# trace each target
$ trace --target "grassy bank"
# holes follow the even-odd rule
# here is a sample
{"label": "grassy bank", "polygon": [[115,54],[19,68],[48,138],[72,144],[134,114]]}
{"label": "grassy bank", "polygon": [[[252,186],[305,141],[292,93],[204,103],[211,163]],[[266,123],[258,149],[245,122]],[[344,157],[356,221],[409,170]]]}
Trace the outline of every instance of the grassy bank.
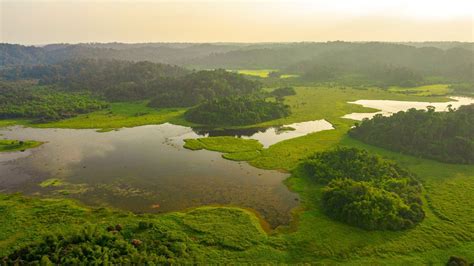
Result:
{"label": "grassy bank", "polygon": [[0,152],[25,151],[23,150],[34,148],[39,146],[44,143],[41,142],[29,140],[25,141],[11,140],[0,140]]}
{"label": "grassy bank", "polygon": [[134,103],[111,103],[108,109],[103,110],[81,115],[68,119],[45,123],[36,123],[26,120],[0,120],[0,127],[4,126],[21,125],[40,128],[61,128],[84,129],[101,129],[105,131],[126,127],[131,127],[154,124],[160,124],[177,120],[181,125],[185,122],[181,118],[185,111],[183,108],[177,108],[157,109],[148,107],[145,102],[138,102]]}
{"label": "grassy bank", "polygon": [[283,254],[278,250],[284,243],[280,237],[270,237],[263,231],[259,220],[253,213],[239,208],[225,207],[203,207],[184,212],[169,213],[164,215],[136,215],[131,213],[104,208],[94,209],[85,207],[68,200],[59,200],[28,198],[18,195],[0,195],[0,209],[3,213],[0,217],[0,257],[4,256],[13,250],[31,242],[38,241],[41,237],[50,233],[72,234],[81,230],[88,224],[92,224],[103,230],[110,225],[120,224],[124,229],[126,235],[143,240],[148,238],[153,239],[153,235],[149,235],[145,233],[136,233],[132,230],[137,227],[139,222],[149,222],[173,235],[185,234],[190,241],[186,244],[193,247],[193,251],[188,258],[182,258],[183,262],[199,261],[204,262],[220,262],[233,260],[274,261],[284,261]]}

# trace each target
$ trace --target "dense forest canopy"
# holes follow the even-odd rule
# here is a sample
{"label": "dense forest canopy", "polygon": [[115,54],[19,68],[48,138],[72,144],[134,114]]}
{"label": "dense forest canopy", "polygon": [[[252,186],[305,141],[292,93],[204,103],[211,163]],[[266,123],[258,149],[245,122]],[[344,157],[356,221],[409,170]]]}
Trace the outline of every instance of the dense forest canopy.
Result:
{"label": "dense forest canopy", "polygon": [[298,73],[307,80],[322,81],[336,81],[369,84],[381,86],[416,86],[433,77],[437,77],[446,81],[465,81],[470,82],[474,81],[474,51],[461,48],[453,48],[445,50],[430,47],[414,48],[409,46],[396,44],[366,43],[368,44],[355,44],[339,50],[322,54],[312,59],[300,62],[286,68],[286,72]]}
{"label": "dense forest canopy", "polygon": [[354,148],[339,148],[318,153],[309,157],[301,163],[299,169],[313,181],[327,185],[323,188],[322,202],[323,208],[326,214],[334,219],[369,230],[400,230],[412,227],[424,218],[421,197],[421,186],[411,173],[403,169],[393,162],[387,160],[375,155],[371,155],[367,151]]}
{"label": "dense forest canopy", "polygon": [[[30,65],[60,64],[64,61],[83,59],[109,60],[146,61],[163,64],[172,64],[195,69],[279,69],[271,74],[273,78],[289,74],[299,76],[299,80],[313,82],[335,81],[349,85],[365,85],[386,87],[391,86],[402,86],[406,87],[432,83],[434,81],[446,83],[474,83],[474,51],[472,43],[459,43],[455,42],[441,43],[383,43],[379,42],[355,43],[338,41],[321,43],[216,44],[122,44],[118,43],[100,44],[60,44],[36,47],[7,44],[0,44],[0,68],[18,65]],[[143,94],[141,82],[133,81],[136,83],[120,84],[117,89],[123,90],[125,87]],[[160,71],[168,72],[164,69],[171,66],[164,65]],[[175,74],[183,74],[174,67]],[[163,96],[172,100],[174,96],[166,95]],[[14,76],[18,73],[12,72],[9,76]]]}
{"label": "dense forest canopy", "polygon": [[167,44],[163,43],[137,44],[122,44],[118,43],[100,44],[59,44],[37,47],[6,44],[0,44],[0,67],[24,64],[48,64],[60,62],[65,60],[90,58],[95,59],[110,59],[133,61],[148,61],[159,63],[174,64],[193,68],[208,69],[222,68],[233,69],[283,69],[287,72],[295,72],[313,79],[322,79],[317,75],[311,75],[311,70],[318,66],[339,67],[338,71],[345,73],[349,72],[353,74],[370,74],[366,68],[372,66],[380,66],[394,68],[405,68],[425,76],[440,76],[450,79],[457,79],[472,80],[472,70],[474,47],[472,43],[447,42],[441,43],[430,42],[426,43],[405,43],[401,44],[373,42],[364,43],[360,42],[356,43],[336,41],[321,43],[276,43],[254,44]]}
{"label": "dense forest canopy", "polygon": [[131,101],[152,99],[150,106],[155,107],[187,107],[195,105],[205,100],[228,96],[249,95],[257,92],[260,88],[260,82],[248,80],[244,76],[221,69],[215,70],[192,72],[176,66],[146,62],[134,62],[111,60],[80,59],[82,60],[69,60],[57,64],[47,65],[23,66],[12,67],[2,70],[2,76],[9,80],[30,79],[38,79],[40,84],[50,85],[55,84],[68,90],[77,91],[89,91],[96,95],[111,101]]}
{"label": "dense forest canopy", "polygon": [[175,80],[159,91],[149,104],[153,107],[188,107],[196,105],[206,100],[212,100],[224,97],[251,95],[259,92],[261,84],[259,82],[250,80],[241,75],[221,69],[211,71],[200,71],[191,73],[179,79]]}
{"label": "dense forest canopy", "polygon": [[257,124],[266,121],[281,118],[290,115],[290,108],[281,102],[269,102],[264,99],[253,97],[228,97],[219,99],[209,100],[196,107],[189,110],[185,113],[186,120],[199,124],[214,125],[242,125]]}
{"label": "dense forest canopy", "polygon": [[61,91],[48,87],[33,86],[27,83],[0,82],[0,118],[32,118],[40,122],[56,120],[72,117],[79,114],[86,113],[102,109],[107,107],[107,103],[96,99],[86,92],[76,92],[70,93]]}
{"label": "dense forest canopy", "polygon": [[[79,232],[69,235],[49,235],[43,238],[39,243],[35,243],[29,246],[20,248],[1,260],[6,265],[74,265],[80,264],[115,265],[125,264],[130,265],[151,264],[171,264],[178,258],[186,258],[192,250],[192,242],[184,233],[176,231],[170,231],[148,222],[140,222],[137,228],[125,229],[120,225],[110,226],[105,230],[101,228],[89,226]],[[154,237],[145,239],[140,237],[144,234],[148,234]]]}
{"label": "dense forest canopy", "polygon": [[373,118],[369,120],[364,120],[349,132],[351,136],[370,144],[405,153],[451,163],[461,163],[470,164],[474,163],[474,105],[462,106],[457,110],[451,110],[447,112],[435,112],[434,108],[429,108],[426,110],[421,110],[411,109],[406,112],[400,112],[388,117],[377,115]]}
{"label": "dense forest canopy", "polygon": [[[57,84],[66,89],[76,91],[90,91],[96,94],[103,95],[112,100],[120,99],[133,100],[142,99],[150,96],[153,90],[157,90],[159,85],[165,85],[167,79],[179,77],[184,75],[189,72],[176,66],[146,62],[133,62],[109,60],[80,59],[82,60],[69,60],[56,64],[46,65],[20,66],[8,68],[2,71],[2,76],[8,80],[31,79],[39,80],[39,83],[44,85]],[[150,89],[152,82],[154,87]]]}

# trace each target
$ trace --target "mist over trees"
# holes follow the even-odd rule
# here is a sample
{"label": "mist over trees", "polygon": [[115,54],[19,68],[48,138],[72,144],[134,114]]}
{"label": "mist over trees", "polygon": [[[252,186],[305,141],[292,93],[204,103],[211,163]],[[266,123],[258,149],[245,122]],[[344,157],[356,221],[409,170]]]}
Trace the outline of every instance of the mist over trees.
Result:
{"label": "mist over trees", "polygon": [[127,44],[114,43],[104,44],[55,44],[42,47],[36,47],[7,44],[0,44],[0,67],[24,64],[51,64],[73,59],[99,59],[137,61],[148,61],[158,63],[173,64],[195,69],[214,69],[218,68],[237,69],[280,69],[280,74],[297,74],[310,81],[338,81],[388,86],[393,85],[412,86],[435,78],[447,81],[466,81],[473,82],[474,76],[473,62],[474,50],[472,43],[447,42],[443,43],[430,42],[424,43],[382,43],[378,42],[354,43],[337,41],[321,43],[276,43],[254,44]]}

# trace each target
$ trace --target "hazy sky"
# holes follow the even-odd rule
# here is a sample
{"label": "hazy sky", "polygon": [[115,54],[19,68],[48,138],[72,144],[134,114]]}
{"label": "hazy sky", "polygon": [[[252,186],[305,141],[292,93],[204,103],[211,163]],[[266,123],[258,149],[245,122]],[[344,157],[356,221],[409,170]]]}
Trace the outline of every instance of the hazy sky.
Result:
{"label": "hazy sky", "polygon": [[28,44],[95,42],[216,42],[326,41],[331,40],[364,41],[368,40],[391,41],[436,41],[443,40],[474,41],[474,23],[473,19],[474,0],[333,0],[177,0],[173,1],[157,0],[142,1],[108,0],[0,0],[0,42]]}

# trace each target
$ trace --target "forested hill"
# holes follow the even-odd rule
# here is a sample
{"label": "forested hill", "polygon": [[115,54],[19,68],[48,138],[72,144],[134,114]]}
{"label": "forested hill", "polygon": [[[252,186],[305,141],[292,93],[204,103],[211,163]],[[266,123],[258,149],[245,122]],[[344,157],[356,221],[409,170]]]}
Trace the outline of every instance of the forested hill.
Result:
{"label": "forested hill", "polygon": [[[112,43],[66,44],[54,44],[38,47],[7,44],[0,44],[0,67],[4,66],[26,64],[44,64],[55,63],[70,59],[90,58],[99,59],[112,59],[132,61],[148,61],[152,62],[174,64],[206,69],[213,68],[258,68],[283,69],[305,61],[318,61],[327,57],[343,53],[341,56],[347,56],[348,52],[358,53],[361,59],[370,58],[373,48],[388,53],[386,57],[378,58],[384,62],[396,65],[402,65],[419,61],[421,65],[432,61],[426,62],[432,55],[439,59],[439,56],[445,54],[449,57],[453,55],[449,50],[462,50],[467,59],[468,52],[474,50],[472,43],[447,42],[435,43],[407,43],[403,44],[385,43],[354,43],[337,41],[320,43],[305,42],[299,43],[268,43],[246,44],[224,43],[203,44],[181,43],[152,43],[134,44]],[[436,66],[425,65],[429,69]],[[408,52],[413,58],[405,56]],[[403,55],[399,58],[395,56],[399,54]]]}
{"label": "forested hill", "polygon": [[57,64],[64,61],[82,59],[97,59],[139,61],[178,65],[190,69],[277,69],[279,74],[290,74],[299,76],[299,80],[313,82],[339,82],[350,85],[364,85],[384,87],[393,86],[402,86],[407,87],[435,83],[474,83],[474,51],[472,43],[447,42],[443,43],[410,43],[406,44],[371,42],[363,43],[338,42],[314,43],[211,44],[122,44],[118,43],[102,44],[85,44],[71,45],[65,44],[47,45],[42,48],[5,44],[0,44],[0,68],[15,65]]}
{"label": "forested hill", "polygon": [[446,50],[430,47],[415,48],[407,45],[395,44],[365,43],[367,44],[355,44],[321,54],[311,59],[294,64],[286,68],[284,72],[299,74],[306,80],[329,81],[348,79],[374,81],[375,85],[382,85],[415,86],[428,79],[435,77],[450,82],[457,81],[470,82],[474,81],[474,51],[462,48],[451,48]]}
{"label": "forested hill", "polygon": [[0,71],[0,75],[3,79],[15,81],[20,80],[38,80],[40,85],[55,85],[63,90],[72,91],[86,91],[110,101],[123,101],[152,100],[150,104],[154,107],[186,107],[196,105],[203,101],[222,97],[250,95],[259,91],[260,83],[246,78],[242,75],[224,70],[192,71],[176,66],[146,62],[136,62],[112,60],[80,59],[78,60],[69,60],[56,64],[9,67]]}
{"label": "forested hill", "polygon": [[419,110],[411,109],[406,112],[399,112],[389,117],[378,115],[369,120],[365,120],[350,131],[349,134],[354,137],[370,144],[405,153],[451,163],[455,163],[474,164],[474,105],[462,106],[457,110],[451,110],[448,112],[435,112],[433,108],[426,110]]}

